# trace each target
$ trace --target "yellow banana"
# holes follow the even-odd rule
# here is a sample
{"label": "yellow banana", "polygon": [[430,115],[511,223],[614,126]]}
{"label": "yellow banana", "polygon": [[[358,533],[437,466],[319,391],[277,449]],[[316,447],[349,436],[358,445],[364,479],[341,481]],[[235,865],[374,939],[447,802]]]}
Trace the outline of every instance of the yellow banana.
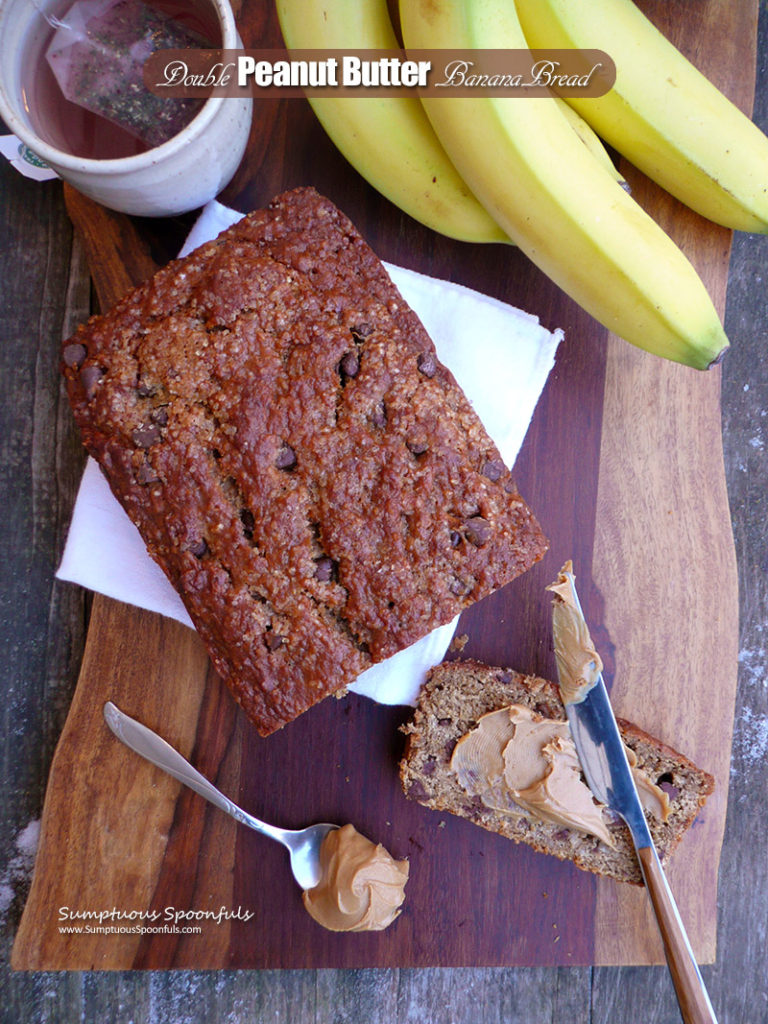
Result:
{"label": "yellow banana", "polygon": [[[332,96],[309,99],[315,114],[338,149],[363,177],[383,195],[415,219],[442,234],[462,241],[506,243],[510,240],[468,189],[439,143],[417,97],[379,97],[353,98]],[[340,49],[399,49],[385,0],[278,0],[277,7],[283,37],[289,49],[317,48]]]}
{"label": "yellow banana", "polygon": [[[417,97],[367,97],[363,99],[343,97],[318,97],[308,100],[326,132],[343,155],[370,184],[411,217],[442,234],[463,241],[482,243],[511,242],[473,195],[442,148]],[[399,46],[389,15],[386,0],[278,0],[277,7],[282,32],[287,46],[294,49],[318,48],[368,50],[399,50]],[[576,111],[558,98],[559,109],[592,153],[619,181],[624,182],[597,135]]]}
{"label": "yellow banana", "polygon": [[731,228],[768,233],[768,138],[710,82],[657,30],[630,0],[514,0],[529,46],[547,48],[599,48],[610,54],[617,67],[617,80],[611,91],[600,98],[571,98],[567,100],[609,144],[682,202],[713,221]]}
{"label": "yellow banana", "polygon": [[[314,111],[332,141],[358,172],[374,187],[413,218],[443,234],[460,240],[480,243],[511,242],[466,186],[441,146],[419,101],[414,97],[387,97],[349,98],[320,97],[309,99]],[[278,15],[287,47],[297,49],[309,48],[395,50],[399,47],[384,0],[278,0]],[[560,110],[597,159],[622,181],[604,147],[590,126],[560,99]]]}
{"label": "yellow banana", "polygon": [[[422,101],[441,142],[469,187],[504,230],[545,273],[609,329],[642,348],[698,368],[706,368],[720,358],[729,343],[701,279],[675,244],[591,155],[566,122],[551,99],[522,97],[426,98]],[[400,16],[406,48],[487,49],[527,47],[512,0],[401,0]]]}
{"label": "yellow banana", "polygon": [[629,186],[624,177],[616,167],[602,141],[589,124],[582,118],[580,114],[563,99],[559,97],[554,97],[558,108],[581,140],[593,155],[625,189],[629,191]]}

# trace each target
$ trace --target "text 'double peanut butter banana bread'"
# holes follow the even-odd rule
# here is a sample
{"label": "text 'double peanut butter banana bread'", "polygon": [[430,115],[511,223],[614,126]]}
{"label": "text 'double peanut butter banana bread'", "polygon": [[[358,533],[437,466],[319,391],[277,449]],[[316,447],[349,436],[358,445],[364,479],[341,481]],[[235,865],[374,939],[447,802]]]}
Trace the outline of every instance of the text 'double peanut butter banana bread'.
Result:
{"label": "text 'double peanut butter banana bread'", "polygon": [[63,372],[84,443],[182,599],[218,670],[262,735],[279,728],[321,699],[526,570],[546,550],[546,541],[481,423],[382,265],[346,217],[313,190],[304,187],[281,195],[184,259],[174,261],[103,316],[91,318],[63,347]]}

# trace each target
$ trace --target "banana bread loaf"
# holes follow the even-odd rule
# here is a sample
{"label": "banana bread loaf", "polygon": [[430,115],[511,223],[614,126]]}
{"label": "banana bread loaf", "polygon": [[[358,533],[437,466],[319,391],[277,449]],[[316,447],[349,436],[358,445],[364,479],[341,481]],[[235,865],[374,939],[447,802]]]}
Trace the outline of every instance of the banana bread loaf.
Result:
{"label": "banana bread loaf", "polygon": [[279,728],[319,700],[526,570],[546,549],[546,541],[485,430],[412,311],[407,307],[380,262],[346,217],[312,189],[298,189],[281,195],[181,261],[174,261],[105,315],[90,319],[63,347],[63,371],[81,436],[155,558],[180,594],[219,671],[262,735]]}
{"label": "banana bread loaf", "polygon": [[[466,758],[460,767],[454,754],[462,737],[471,736],[482,717],[511,706],[525,710],[518,713],[522,721],[567,722],[557,686],[547,680],[472,661],[447,662],[433,669],[422,690],[413,719],[402,728],[407,735],[406,750],[399,769],[405,794],[426,806],[459,815],[484,828],[576,864],[580,868],[630,883],[643,884],[629,831],[621,820],[599,804],[600,825],[612,845],[594,835],[553,820],[543,820],[509,799],[509,794],[487,790],[487,779],[477,780],[482,773],[467,769]],[[695,818],[714,786],[714,779],[683,756],[625,720],[617,720],[626,746],[635,754],[636,763],[651,787],[659,789],[666,808],[666,821],[645,809],[650,829],[662,862],[667,858]],[[467,788],[467,778],[476,783]]]}

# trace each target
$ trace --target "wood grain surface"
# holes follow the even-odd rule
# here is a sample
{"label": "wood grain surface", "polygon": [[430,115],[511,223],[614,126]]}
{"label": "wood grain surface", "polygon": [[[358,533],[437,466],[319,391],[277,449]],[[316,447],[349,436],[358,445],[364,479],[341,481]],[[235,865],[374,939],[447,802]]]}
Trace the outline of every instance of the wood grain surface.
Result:
{"label": "wood grain surface", "polygon": [[[408,713],[352,697],[326,701],[276,736],[259,740],[211,672],[194,633],[145,613],[96,597],[79,682],[51,770],[34,881],[12,954],[16,968],[469,966],[653,963],[663,959],[642,891],[616,886],[404,801],[397,783],[398,725]],[[717,793],[673,860],[670,877],[698,957],[707,963],[715,956],[717,867],[725,817],[736,672],[736,572],[720,445],[719,370],[704,374],[669,365],[611,338],[514,251],[460,245],[427,233],[365,188],[330,146],[303,102],[259,104],[247,159],[226,196],[240,210],[259,205],[283,188],[310,182],[345,209],[382,258],[467,284],[538,313],[546,325],[565,327],[567,335],[514,472],[523,493],[537,511],[552,542],[546,562],[463,617],[467,655],[552,675],[548,601],[543,589],[566,556],[574,558],[587,614],[606,659],[617,711],[680,748],[717,776]],[[385,933],[352,937],[327,934],[306,920],[282,850],[236,826],[120,747],[101,723],[101,706],[107,698],[160,732],[249,811],[289,826],[316,820],[349,820],[412,862],[406,913]],[[745,109],[750,103],[756,5],[706,0],[694,25],[681,4],[642,4]],[[83,236],[99,297],[108,305],[151,267],[129,221],[102,214],[74,196],[70,208]],[[75,907],[196,911],[247,908],[254,918],[204,925],[199,934],[64,935],[55,909]],[[684,211],[637,175],[631,178],[635,195],[683,245],[723,309],[730,235]],[[247,45],[276,40],[274,19],[252,23],[244,11],[241,30]],[[741,56],[737,62],[723,40],[734,41]],[[155,230],[139,223],[139,240]]]}

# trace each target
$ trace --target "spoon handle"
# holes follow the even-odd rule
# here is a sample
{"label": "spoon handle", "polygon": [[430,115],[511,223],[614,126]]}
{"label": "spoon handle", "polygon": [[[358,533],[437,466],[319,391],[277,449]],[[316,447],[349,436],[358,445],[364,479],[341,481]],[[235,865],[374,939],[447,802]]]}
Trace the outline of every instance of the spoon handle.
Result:
{"label": "spoon handle", "polygon": [[238,821],[269,837],[282,841],[279,830],[248,814],[230,800],[215,787],[163,739],[147,727],[125,714],[111,702],[104,704],[104,718],[115,736],[136,753],[187,786]]}

